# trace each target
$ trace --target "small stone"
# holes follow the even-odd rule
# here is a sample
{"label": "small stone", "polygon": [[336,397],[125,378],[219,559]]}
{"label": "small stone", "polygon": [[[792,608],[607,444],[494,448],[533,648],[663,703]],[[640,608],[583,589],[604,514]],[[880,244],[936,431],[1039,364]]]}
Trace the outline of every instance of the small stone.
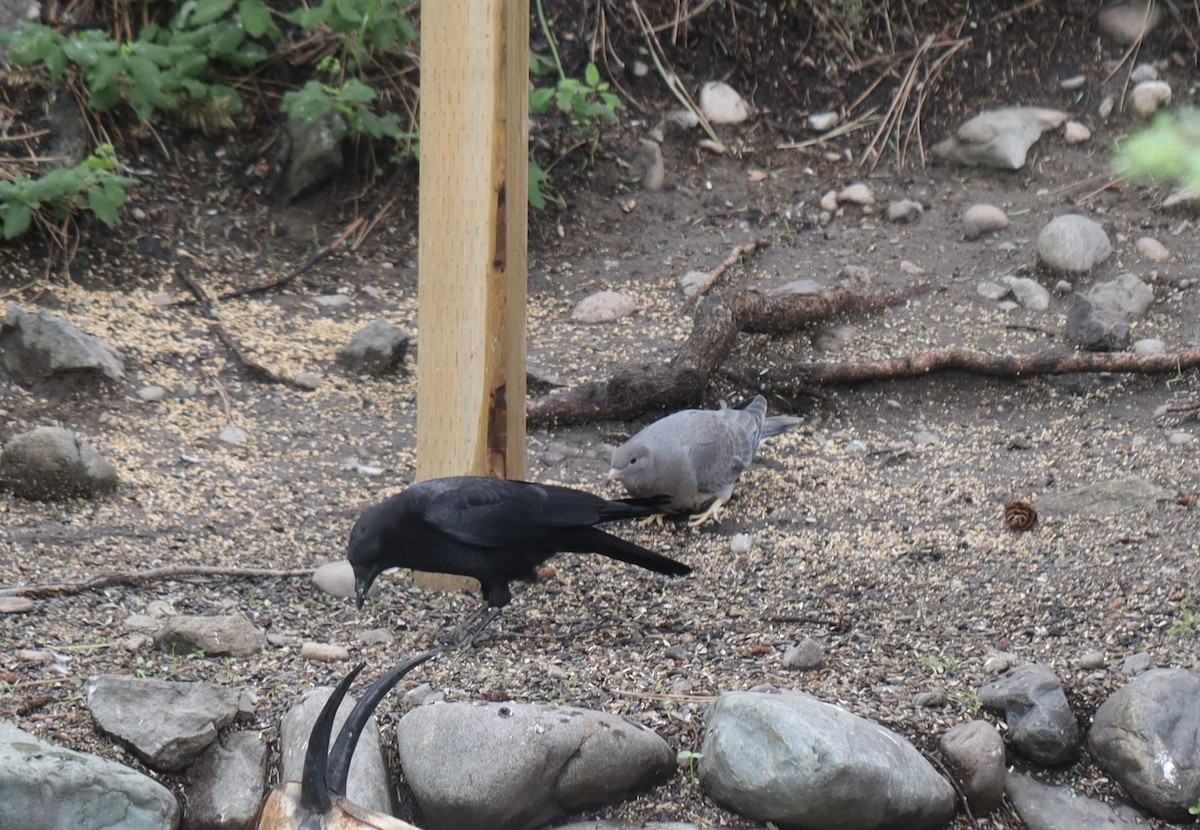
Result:
{"label": "small stone", "polygon": [[136,653],[148,647],[152,640],[146,634],[136,633],[130,635],[121,641],[121,647],[126,651],[132,653]]}
{"label": "small stone", "polygon": [[1140,652],[1128,656],[1123,661],[1121,667],[1121,672],[1126,674],[1133,675],[1141,674],[1154,666],[1154,660],[1151,654],[1144,652]]}
{"label": "small stone", "polygon": [[708,81],[702,85],[699,97],[699,107],[709,121],[716,124],[734,124],[743,122],[749,117],[750,108],[741,95],[728,84],[721,81]]}
{"label": "small stone", "polygon": [[1059,280],[1055,283],[1054,292],[1059,295],[1065,295],[1070,294],[1073,290],[1073,284],[1066,280]]}
{"label": "small stone", "polygon": [[305,389],[314,390],[318,388],[326,382],[319,374],[309,371],[301,371],[294,376],[292,380],[298,386]]}
{"label": "small stone", "polygon": [[162,386],[154,385],[150,385],[138,389],[136,394],[140,400],[147,402],[159,402],[165,399],[166,391]]}
{"label": "small stone", "polygon": [[1165,354],[1166,350],[1165,344],[1161,339],[1155,338],[1143,338],[1133,343],[1132,349],[1135,354],[1141,356],[1149,356]]}
{"label": "small stone", "polygon": [[837,274],[839,286],[859,290],[870,288],[873,282],[873,273],[870,268],[864,266],[851,264],[843,266]]}
{"label": "small stone", "polygon": [[1063,138],[1065,143],[1069,145],[1074,145],[1086,142],[1091,138],[1092,134],[1090,129],[1078,121],[1069,120],[1064,124],[1063,133]]}
{"label": "small stone", "polygon": [[678,278],[678,284],[685,297],[693,297],[707,281],[709,277],[709,273],[702,271],[694,270],[686,273]]}
{"label": "small stone", "polygon": [[975,204],[965,210],[962,217],[965,238],[974,239],[989,233],[1009,227],[1010,220],[1003,210],[990,204]]}
{"label": "small stone", "polygon": [[823,132],[831,128],[837,124],[839,117],[837,112],[827,111],[819,113],[812,113],[808,115],[807,120],[809,129],[819,132]]}
{"label": "small stone", "polygon": [[1003,673],[1019,662],[1017,657],[1011,653],[999,651],[989,651],[985,656],[983,663],[983,672],[988,675]]}
{"label": "small stone", "polygon": [[924,207],[918,202],[908,199],[903,199],[888,203],[886,211],[886,216],[889,221],[900,223],[907,223],[917,220],[923,215]]}
{"label": "small stone", "polygon": [[1140,256],[1144,259],[1151,262],[1164,262],[1170,258],[1170,254],[1167,248],[1160,242],[1156,239],[1151,237],[1140,237],[1135,242],[1135,249]]}
{"label": "small stone", "polygon": [[319,295],[313,298],[313,302],[324,308],[334,309],[346,306],[354,302],[350,296],[343,294],[328,294],[324,295]]}
{"label": "small stone", "polygon": [[1055,217],[1046,224],[1040,232],[1035,246],[1038,258],[1042,265],[1052,271],[1063,273],[1086,273],[1108,259],[1112,252],[1112,246],[1107,234],[1101,225],[1087,216],[1076,214],[1068,214]]}
{"label": "small stone", "polygon": [[1097,112],[1101,119],[1107,119],[1115,107],[1115,98],[1111,94],[1103,98],[1097,108]]}
{"label": "small stone", "polygon": [[999,301],[1005,299],[1011,292],[1011,287],[988,281],[978,283],[976,290],[978,294],[985,299],[993,301]]}
{"label": "small stone", "polygon": [[787,669],[792,669],[802,671],[809,671],[822,668],[824,664],[824,651],[821,645],[814,638],[806,638],[797,644],[789,645],[785,651],[782,660],[782,666]]}
{"label": "small stone", "polygon": [[358,641],[367,645],[388,645],[395,641],[395,637],[391,631],[385,628],[375,628],[362,631],[357,636]]}
{"label": "small stone", "polygon": [[577,322],[586,324],[609,323],[631,315],[637,311],[637,306],[632,299],[621,293],[609,290],[595,293],[585,298],[576,305],[571,314],[571,319]]}
{"label": "small stone", "polygon": [[1159,80],[1159,75],[1158,70],[1151,63],[1141,63],[1134,68],[1130,75],[1130,79],[1134,84],[1146,81]]}
{"label": "small stone", "polygon": [[918,265],[908,260],[901,260],[899,267],[901,272],[909,276],[919,276],[925,274],[925,269]]}
{"label": "small stone", "polygon": [[349,660],[350,656],[349,651],[345,647],[332,644],[320,643],[309,641],[301,645],[300,658],[320,662],[339,662]]}
{"label": "small stone", "polygon": [[1172,91],[1170,86],[1166,81],[1144,81],[1136,85],[1130,93],[1129,98],[1130,107],[1136,115],[1143,119],[1147,119],[1154,115],[1161,107],[1169,103],[1172,98]]}
{"label": "small stone", "polygon": [[1190,433],[1182,431],[1174,431],[1168,437],[1168,443],[1174,446],[1182,446],[1190,444],[1195,440],[1195,436]]}
{"label": "small stone", "polygon": [[172,603],[165,600],[158,599],[148,602],[144,613],[159,620],[166,617],[174,616],[178,613]]}
{"label": "small stone", "polygon": [[1050,293],[1035,280],[1025,277],[1005,276],[1001,280],[1010,287],[1015,298],[1024,307],[1033,311],[1044,311],[1048,309],[1050,304]]}
{"label": "small stone", "polygon": [[873,191],[871,187],[863,183],[854,183],[841,190],[837,195],[838,203],[846,203],[855,204],[861,206],[867,206],[875,204],[876,199]]}
{"label": "small stone", "polygon": [[355,597],[355,576],[350,561],[342,559],[329,562],[318,567],[314,572],[311,579],[314,585],[319,589],[332,596],[345,599]]}
{"label": "small stone", "polygon": [[913,702],[917,707],[924,708],[937,708],[943,706],[947,703],[947,695],[945,689],[937,688],[932,690],[919,692],[913,696]]}
{"label": "small stone", "polygon": [[753,545],[753,538],[750,534],[742,533],[732,535],[730,539],[730,553],[737,555],[741,555],[749,553]]}
{"label": "small stone", "polygon": [[1087,79],[1085,75],[1076,75],[1060,81],[1060,87],[1065,90],[1072,91],[1079,89],[1085,84]]}
{"label": "small stone", "polygon": [[0,614],[13,614],[26,613],[33,610],[34,604],[32,599],[25,597],[8,596],[10,597],[0,597]]}
{"label": "small stone", "polygon": [[1119,44],[1128,45],[1136,42],[1156,27],[1162,18],[1162,9],[1160,4],[1152,3],[1148,0],[1128,0],[1103,9],[1097,15],[1097,24],[1100,32],[1109,39]]}
{"label": "small stone", "polygon": [[828,190],[821,198],[819,205],[822,210],[832,214],[836,212],[839,205],[837,192],[834,190]]}
{"label": "small stone", "polygon": [[1086,652],[1080,656],[1076,662],[1078,668],[1085,670],[1094,670],[1104,668],[1106,664],[1106,659],[1104,654],[1099,651],[1093,650]]}
{"label": "small stone", "polygon": [[247,689],[241,689],[239,694],[236,719],[241,722],[252,722],[256,719],[259,697],[254,691]]}
{"label": "small stone", "polygon": [[156,307],[161,308],[169,306],[174,303],[174,297],[171,293],[165,292],[161,292],[150,296],[148,300],[150,304]]}
{"label": "small stone", "polygon": [[922,447],[935,445],[941,442],[941,438],[937,434],[927,430],[919,430],[913,434],[912,439],[913,444],[918,447]]}
{"label": "small stone", "polygon": [[243,447],[249,439],[249,434],[242,428],[230,425],[224,428],[217,436],[217,440],[232,447]]}

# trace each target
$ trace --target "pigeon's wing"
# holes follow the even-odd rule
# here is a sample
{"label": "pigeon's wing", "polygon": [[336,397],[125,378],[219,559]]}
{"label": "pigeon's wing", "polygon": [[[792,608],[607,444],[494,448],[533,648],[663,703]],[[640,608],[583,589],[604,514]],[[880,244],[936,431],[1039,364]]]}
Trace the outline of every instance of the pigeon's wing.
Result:
{"label": "pigeon's wing", "polygon": [[607,500],[586,492],[564,487],[482,477],[437,480],[445,483],[431,494],[423,510],[423,520],[448,536],[464,543],[484,547],[496,547],[510,544],[543,540],[548,534],[563,528],[588,526],[615,519],[647,516],[659,511],[651,505]]}
{"label": "pigeon's wing", "polygon": [[753,459],[760,437],[766,401],[761,409],[752,405],[743,409],[727,409],[706,413],[709,417],[697,421],[685,440],[694,470],[698,489],[704,493],[719,493],[733,484]]}

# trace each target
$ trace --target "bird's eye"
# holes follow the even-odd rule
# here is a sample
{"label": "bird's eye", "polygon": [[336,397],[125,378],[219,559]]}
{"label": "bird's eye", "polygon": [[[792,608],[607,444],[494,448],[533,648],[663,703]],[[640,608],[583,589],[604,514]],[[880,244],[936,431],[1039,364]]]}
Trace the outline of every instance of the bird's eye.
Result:
{"label": "bird's eye", "polygon": [[630,459],[629,463],[632,465],[637,463],[637,458],[635,457]]}

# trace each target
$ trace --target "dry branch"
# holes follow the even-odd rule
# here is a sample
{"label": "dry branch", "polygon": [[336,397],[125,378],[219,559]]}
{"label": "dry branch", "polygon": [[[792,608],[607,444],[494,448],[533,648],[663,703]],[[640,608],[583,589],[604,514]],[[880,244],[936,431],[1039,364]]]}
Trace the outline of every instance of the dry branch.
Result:
{"label": "dry branch", "polygon": [[1039,375],[1098,372],[1160,374],[1200,366],[1200,348],[1169,354],[1143,356],[1125,352],[1110,353],[1050,351],[1018,356],[997,356],[957,349],[938,349],[915,356],[874,361],[800,365],[782,373],[769,373],[756,379],[762,391],[780,394],[794,394],[818,384],[842,384],[916,377],[938,372],[955,370],[998,377],[1019,377]]}
{"label": "dry branch", "polygon": [[696,309],[692,333],[667,366],[625,366],[603,381],[594,381],[572,389],[553,392],[526,405],[529,426],[563,425],[601,419],[631,419],[649,411],[679,408],[699,404],[703,390],[731,352],[739,333],[784,334],[811,323],[846,313],[869,313],[899,304],[926,290],[923,285],[902,293],[867,295],[837,289],[820,294],[770,297],[749,290],[708,299]]}
{"label": "dry branch", "polygon": [[115,585],[134,585],[156,580],[193,576],[225,576],[239,578],[287,578],[311,576],[311,569],[272,569],[185,565],[162,567],[144,571],[106,572],[80,582],[68,583],[54,583],[24,586],[0,587],[0,596],[20,596],[30,598],[42,598],[68,596]]}
{"label": "dry branch", "polygon": [[196,298],[208,319],[211,330],[233,355],[243,368],[259,379],[300,389],[305,389],[293,381],[274,372],[251,358],[241,347],[237,341],[220,322],[212,301],[205,290],[189,273],[185,264],[176,270],[178,274]]}

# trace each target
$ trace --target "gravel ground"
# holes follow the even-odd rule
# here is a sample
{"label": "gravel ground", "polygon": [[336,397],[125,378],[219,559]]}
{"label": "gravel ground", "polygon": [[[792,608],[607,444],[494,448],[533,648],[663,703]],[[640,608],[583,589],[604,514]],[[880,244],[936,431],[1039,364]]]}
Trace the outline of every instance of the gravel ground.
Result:
{"label": "gravel ground", "polygon": [[[1173,377],[1075,376],[999,381],[959,374],[813,390],[771,403],[773,410],[805,415],[804,426],[765,445],[717,527],[619,528],[620,534],[694,566],[693,576],[673,581],[594,556],[560,556],[551,578],[516,588],[516,599],[478,647],[419,668],[406,687],[426,683],[449,699],[512,699],[599,707],[653,727],[679,749],[699,750],[703,709],[720,692],[763,686],[802,690],[892,727],[929,752],[948,726],[975,717],[985,658],[995,650],[1046,663],[1059,674],[1082,725],[1123,681],[1122,660],[1146,652],[1154,665],[1200,668],[1200,576],[1194,498],[1200,488],[1200,427],[1161,410],[1200,402],[1195,371]],[[283,291],[221,303],[221,322],[256,358],[284,376],[316,371],[326,382],[311,393],[246,379],[193,306],[161,298],[187,299],[172,271],[192,267],[211,289],[261,278],[273,256],[301,257],[304,241],[250,244],[267,220],[191,171],[164,174],[158,189],[138,198],[150,218],[133,240],[113,239],[81,251],[69,281],[41,279],[37,261],[20,259],[0,280],[0,292],[28,307],[40,303],[117,346],[130,364],[130,386],[100,393],[24,390],[0,381],[0,439],[47,422],[76,429],[120,470],[124,486],[114,497],[91,502],[30,503],[0,493],[0,585],[38,584],[169,565],[310,568],[342,556],[350,526],[363,508],[413,481],[416,376],[371,380],[347,375],[334,364],[337,350],[360,327],[383,315],[417,335],[411,222],[393,217],[358,251],[329,259]],[[1029,270],[1031,239],[1053,213],[1083,209],[1103,220],[1118,249],[1101,277],[1132,269],[1154,284],[1159,302],[1137,331],[1179,349],[1197,346],[1200,290],[1194,282],[1200,247],[1194,216],[1156,212],[1149,189],[1104,190],[1077,205],[1078,183],[1105,170],[1100,135],[1091,149],[1048,145],[1026,172],[1003,176],[936,169],[870,179],[881,198],[906,195],[928,205],[922,221],[902,227],[852,209],[820,228],[801,219],[827,188],[861,176],[861,169],[813,153],[707,158],[680,140],[667,146],[671,188],[657,195],[625,191],[611,159],[601,164],[564,213],[536,216],[530,278],[530,362],[574,385],[626,362],[666,361],[691,328],[677,276],[714,267],[737,245],[766,235],[775,244],[726,278],[730,285],[765,287],[804,276],[830,284],[845,264],[863,265],[880,291],[928,281],[934,291],[903,307],[842,323],[854,327],[842,352],[821,352],[812,343],[822,326],[787,337],[743,336],[726,370],[702,395],[708,405],[749,394],[758,371],[804,362],[862,360],[947,346],[1026,354],[1058,344],[1066,300],[1043,313],[1003,312],[974,293],[977,281]],[[63,745],[139,764],[96,732],[84,703],[85,680],[104,671],[247,686],[261,696],[255,728],[275,736],[280,714],[298,694],[341,677],[348,666],[300,660],[303,641],[345,644],[372,676],[430,644],[477,605],[472,595],[428,593],[397,573],[365,612],[315,591],[306,580],[180,579],[40,600],[30,614],[0,616],[0,716]],[[251,660],[162,654],[124,622],[154,601],[194,615],[240,610],[273,635],[276,644]],[[602,423],[529,435],[530,478],[616,494],[605,477],[608,453],[641,423]],[[1133,474],[1183,497],[1148,510],[1100,519],[1047,511],[1029,533],[1004,528],[1002,506]],[[667,785],[597,816],[750,826],[706,800],[685,769]],[[571,305],[599,287],[625,290],[641,308],[635,317],[604,327],[571,323]],[[962,206],[983,199],[1005,207],[1014,225],[998,237],[964,243],[956,221]],[[1112,800],[1120,789],[1085,757],[1048,777]],[[825,650],[824,668],[806,673],[782,667],[785,648],[810,636]],[[336,232],[312,203],[281,211],[269,221]],[[1174,253],[1167,264],[1148,266],[1133,254],[1134,237],[1156,234]],[[64,657],[52,666],[21,661],[19,649],[51,649]],[[246,429],[250,441],[234,448],[215,439],[228,424]],[[167,388],[165,401],[146,404],[132,393],[147,383]],[[1081,669],[1078,660],[1092,650],[1105,655],[1102,669]],[[1002,811],[985,826],[1019,829],[1019,818]],[[352,299],[339,308],[312,301],[335,290]],[[203,216],[172,237],[178,212]],[[172,201],[186,182],[195,199],[185,210]],[[392,642],[363,641],[364,631],[386,629]],[[402,711],[391,702],[380,713],[386,726]],[[915,278],[898,268],[904,259],[925,270]],[[926,692],[941,693],[938,706],[915,703]],[[237,153],[210,174],[228,176]],[[171,255],[145,241],[170,239]]]}

